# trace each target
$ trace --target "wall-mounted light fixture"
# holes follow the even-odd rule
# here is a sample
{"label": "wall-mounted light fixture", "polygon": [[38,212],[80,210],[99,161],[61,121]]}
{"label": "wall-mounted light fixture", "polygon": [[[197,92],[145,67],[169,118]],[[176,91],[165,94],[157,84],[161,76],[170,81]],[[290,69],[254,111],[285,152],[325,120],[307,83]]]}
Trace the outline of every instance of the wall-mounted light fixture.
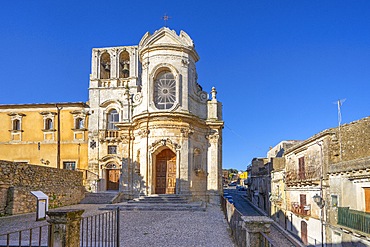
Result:
{"label": "wall-mounted light fixture", "polygon": [[316,194],[317,195],[313,196],[313,199],[314,201],[319,207],[321,210],[325,205],[325,201],[320,195]]}

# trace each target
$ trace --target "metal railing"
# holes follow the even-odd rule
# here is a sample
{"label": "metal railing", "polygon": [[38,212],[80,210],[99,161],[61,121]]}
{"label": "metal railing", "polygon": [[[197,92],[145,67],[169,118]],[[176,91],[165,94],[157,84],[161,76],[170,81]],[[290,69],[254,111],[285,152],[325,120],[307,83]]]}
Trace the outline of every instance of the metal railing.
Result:
{"label": "metal railing", "polygon": [[[120,219],[120,212],[118,207],[116,210],[103,213],[82,218],[80,224],[80,246],[85,247],[101,246],[104,247],[120,247],[120,241],[119,229]],[[4,246],[8,247],[13,246],[30,246],[47,247],[50,242],[49,238],[53,239],[53,234],[50,234],[52,225],[46,222],[43,225],[23,230],[0,234],[0,246]]]}
{"label": "metal railing", "polygon": [[349,207],[338,207],[338,224],[346,227],[360,231],[365,233],[370,234],[370,213],[349,209]]}
{"label": "metal railing", "polygon": [[119,235],[120,213],[118,206],[116,210],[107,212],[100,214],[82,218],[80,228],[80,239],[81,243],[80,246],[87,246],[92,247],[99,246],[120,247]]}
{"label": "metal railing", "polygon": [[264,233],[262,232],[260,232],[261,236],[261,245],[259,246],[264,247],[277,247],[278,245],[270,238]]}
{"label": "metal railing", "polygon": [[0,246],[36,246],[41,247],[48,246],[48,234],[49,226],[47,223],[44,225],[19,231],[16,231],[3,234],[0,235]]}

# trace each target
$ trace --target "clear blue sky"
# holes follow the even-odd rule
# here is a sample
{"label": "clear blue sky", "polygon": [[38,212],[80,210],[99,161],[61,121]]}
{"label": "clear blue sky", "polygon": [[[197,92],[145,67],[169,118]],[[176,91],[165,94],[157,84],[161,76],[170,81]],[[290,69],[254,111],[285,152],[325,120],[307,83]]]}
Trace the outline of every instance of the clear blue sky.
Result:
{"label": "clear blue sky", "polygon": [[197,64],[199,82],[208,93],[214,85],[218,91],[218,99],[223,102],[225,125],[223,143],[223,167],[245,169],[253,157],[265,157],[269,148],[282,140],[303,140],[323,130],[337,125],[337,108],[333,101],[346,98],[342,108],[343,122],[348,123],[370,115],[370,0],[331,0],[280,0],[200,1],[159,1],[146,0],[138,1],[68,1],[31,1],[15,0],[2,3],[0,10],[0,42],[1,52],[0,63],[1,81],[0,104],[66,102],[87,101],[92,47],[136,45],[147,31],[152,33],[165,24],[161,18],[166,12],[171,18],[167,25],[178,32],[182,30],[186,31],[194,41],[201,59]]}

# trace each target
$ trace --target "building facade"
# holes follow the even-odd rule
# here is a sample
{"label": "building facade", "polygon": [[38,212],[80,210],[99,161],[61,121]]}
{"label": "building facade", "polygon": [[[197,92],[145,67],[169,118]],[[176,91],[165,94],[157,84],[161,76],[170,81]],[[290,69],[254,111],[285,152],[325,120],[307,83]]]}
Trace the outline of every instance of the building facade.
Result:
{"label": "building facade", "polygon": [[16,162],[26,163],[64,169],[76,170],[77,169],[84,171],[87,169],[87,147],[88,139],[87,128],[89,120],[88,105],[84,103],[77,103],[37,104],[0,105],[0,159]]}
{"label": "building facade", "polygon": [[205,198],[214,197],[222,187],[222,131],[223,125],[221,103],[216,100],[216,90],[212,88],[210,100],[197,81],[196,63],[199,57],[189,36],[182,30],[178,36],[174,30],[163,28],[153,34],[145,33],[138,46],[116,47],[93,49],[92,60],[92,71],[89,92],[89,100],[91,113],[89,128],[89,168],[101,177],[98,187],[102,190],[120,189],[129,199],[142,194],[179,194]]}

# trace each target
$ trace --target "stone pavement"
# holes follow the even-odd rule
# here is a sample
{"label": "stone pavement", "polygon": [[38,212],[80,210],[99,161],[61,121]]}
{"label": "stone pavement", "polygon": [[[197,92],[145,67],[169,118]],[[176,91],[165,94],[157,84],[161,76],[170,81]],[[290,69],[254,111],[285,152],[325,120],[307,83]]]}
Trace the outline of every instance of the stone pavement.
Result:
{"label": "stone pavement", "polygon": [[[149,246],[153,247],[170,246],[230,246],[234,246],[228,230],[228,225],[221,210],[220,206],[208,205],[206,211],[121,211],[120,234],[121,246]],[[46,224],[45,221],[36,222],[35,217],[35,213],[21,215],[4,217],[0,217],[0,234],[8,232],[21,230]],[[74,205],[62,208],[86,209],[82,217],[85,217],[104,212],[98,208],[104,208],[106,205],[86,204]]]}

